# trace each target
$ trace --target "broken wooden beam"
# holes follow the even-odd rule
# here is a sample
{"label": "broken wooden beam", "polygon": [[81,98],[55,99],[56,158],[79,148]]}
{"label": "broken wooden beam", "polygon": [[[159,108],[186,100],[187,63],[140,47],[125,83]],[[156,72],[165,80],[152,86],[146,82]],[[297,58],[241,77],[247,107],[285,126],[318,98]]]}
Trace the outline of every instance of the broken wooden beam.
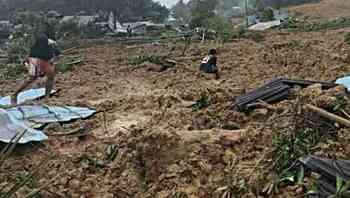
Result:
{"label": "broken wooden beam", "polygon": [[306,104],[308,105],[305,105],[305,108],[325,118],[330,120],[347,127],[350,127],[350,121],[346,119],[322,109],[310,104]]}

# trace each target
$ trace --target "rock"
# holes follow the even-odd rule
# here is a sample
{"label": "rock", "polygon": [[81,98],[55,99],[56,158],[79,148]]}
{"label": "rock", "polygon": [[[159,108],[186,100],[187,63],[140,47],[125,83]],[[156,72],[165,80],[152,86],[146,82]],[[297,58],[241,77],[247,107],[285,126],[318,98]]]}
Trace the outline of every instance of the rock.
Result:
{"label": "rock", "polygon": [[304,190],[303,187],[299,187],[296,189],[296,193],[299,194],[303,194]]}
{"label": "rock", "polygon": [[266,117],[268,113],[268,109],[264,108],[260,109],[255,109],[252,114],[252,117],[255,119],[261,119],[266,118]]}
{"label": "rock", "polygon": [[111,193],[107,193],[103,195],[103,198],[114,198],[114,195]]}
{"label": "rock", "polygon": [[334,60],[342,60],[343,59],[341,55],[337,53],[334,53],[330,54],[331,59]]}
{"label": "rock", "polygon": [[80,181],[76,179],[72,179],[69,183],[70,188],[75,190],[80,189]]}
{"label": "rock", "polygon": [[223,124],[222,129],[229,130],[236,130],[240,129],[240,125],[234,122],[230,121],[226,122],[228,123]]}
{"label": "rock", "polygon": [[350,62],[350,55],[348,54],[347,54],[343,56],[343,62],[349,64]]}
{"label": "rock", "polygon": [[323,94],[322,87],[322,85],[320,84],[314,84],[304,89],[301,93],[302,98],[306,101],[305,102],[313,103],[314,99],[315,100]]}
{"label": "rock", "polygon": [[147,71],[160,72],[162,72],[164,69],[165,68],[161,65],[160,65],[150,62],[147,61],[145,62],[141,65],[145,67]]}

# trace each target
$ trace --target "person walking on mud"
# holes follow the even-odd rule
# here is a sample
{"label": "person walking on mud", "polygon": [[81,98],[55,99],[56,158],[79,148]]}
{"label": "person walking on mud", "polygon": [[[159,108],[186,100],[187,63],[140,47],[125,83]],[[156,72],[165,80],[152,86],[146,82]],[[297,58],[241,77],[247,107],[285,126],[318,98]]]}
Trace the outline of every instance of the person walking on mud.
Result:
{"label": "person walking on mud", "polygon": [[15,91],[11,98],[11,104],[16,106],[17,102],[17,98],[18,94],[33,83],[36,79],[46,76],[46,82],[45,89],[46,87],[45,96],[46,100],[49,96],[53,88],[55,76],[55,66],[53,65],[53,61],[54,57],[60,55],[60,51],[56,48],[54,46],[56,42],[48,38],[48,34],[42,33],[36,36],[36,40],[33,46],[31,47],[29,56],[25,59],[24,64],[28,72],[28,73],[25,79]]}
{"label": "person walking on mud", "polygon": [[216,49],[210,49],[208,54],[202,61],[200,65],[200,71],[204,72],[205,73],[210,73],[215,74],[217,80],[218,79],[220,78],[218,66],[217,68],[217,53]]}
{"label": "person walking on mud", "polygon": [[128,37],[132,37],[132,29],[130,25],[128,25],[127,28],[127,33]]}

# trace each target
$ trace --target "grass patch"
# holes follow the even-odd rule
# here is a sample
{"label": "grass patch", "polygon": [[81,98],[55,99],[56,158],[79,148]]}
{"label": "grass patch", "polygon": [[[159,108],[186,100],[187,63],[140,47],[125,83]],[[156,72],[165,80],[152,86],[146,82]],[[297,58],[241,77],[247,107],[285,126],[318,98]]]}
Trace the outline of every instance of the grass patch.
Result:
{"label": "grass patch", "polygon": [[306,111],[303,108],[304,104],[298,99],[297,101],[289,106],[289,112],[281,116],[273,121],[272,134],[272,160],[270,164],[271,169],[275,170],[277,177],[273,183],[269,187],[268,192],[273,193],[279,186],[289,184],[298,185],[303,187],[307,187],[304,183],[304,169],[298,165],[298,159],[316,152],[316,147],[321,143],[337,139],[337,130],[334,124],[314,113]]}
{"label": "grass patch", "polygon": [[164,62],[164,58],[166,57],[154,56],[137,56],[133,57],[128,60],[128,64],[133,65],[139,65],[145,62],[150,62],[156,64],[162,65]]}
{"label": "grass patch", "polygon": [[346,18],[342,17],[341,18],[337,18],[339,19],[325,21],[317,22],[298,21],[297,19],[293,18],[291,18],[283,22],[279,29],[284,29],[302,31],[309,32],[313,31],[332,30],[350,27],[350,18]]}
{"label": "grass patch", "polygon": [[206,95],[203,95],[200,99],[196,101],[196,103],[191,106],[193,111],[197,111],[208,107],[211,105],[210,97]]}
{"label": "grass patch", "polygon": [[344,42],[349,45],[350,45],[350,33],[348,33],[350,32],[346,33],[344,37]]}

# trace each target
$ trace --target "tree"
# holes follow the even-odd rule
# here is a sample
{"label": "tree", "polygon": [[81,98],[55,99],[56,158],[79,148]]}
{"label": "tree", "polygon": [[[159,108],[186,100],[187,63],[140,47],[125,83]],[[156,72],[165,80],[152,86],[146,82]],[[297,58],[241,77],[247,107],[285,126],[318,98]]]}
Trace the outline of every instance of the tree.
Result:
{"label": "tree", "polygon": [[158,3],[151,0],[0,0],[0,17],[7,18],[14,13],[20,10],[24,10],[33,11],[37,12],[42,11],[46,12],[50,10],[54,10],[64,15],[74,15],[81,11],[83,11],[89,14],[96,14],[99,10],[103,13],[114,13],[115,20],[124,21],[134,21],[144,19],[160,22],[166,19],[169,14],[169,10],[165,7]]}
{"label": "tree", "polygon": [[188,24],[190,22],[191,16],[190,9],[189,7],[186,3],[185,4],[183,0],[179,0],[172,8],[171,10],[173,14],[174,18],[182,24]]}
{"label": "tree", "polygon": [[205,24],[208,19],[213,17],[217,14],[215,14],[215,9],[218,3],[218,0],[193,0],[189,2],[192,9],[191,10],[192,17],[191,20],[190,25],[192,28],[199,27],[203,27],[207,25]]}
{"label": "tree", "polygon": [[158,3],[153,3],[145,17],[146,18],[152,21],[159,22],[164,22],[168,17],[170,13],[170,12],[167,8],[163,6],[160,3],[156,2]]}

